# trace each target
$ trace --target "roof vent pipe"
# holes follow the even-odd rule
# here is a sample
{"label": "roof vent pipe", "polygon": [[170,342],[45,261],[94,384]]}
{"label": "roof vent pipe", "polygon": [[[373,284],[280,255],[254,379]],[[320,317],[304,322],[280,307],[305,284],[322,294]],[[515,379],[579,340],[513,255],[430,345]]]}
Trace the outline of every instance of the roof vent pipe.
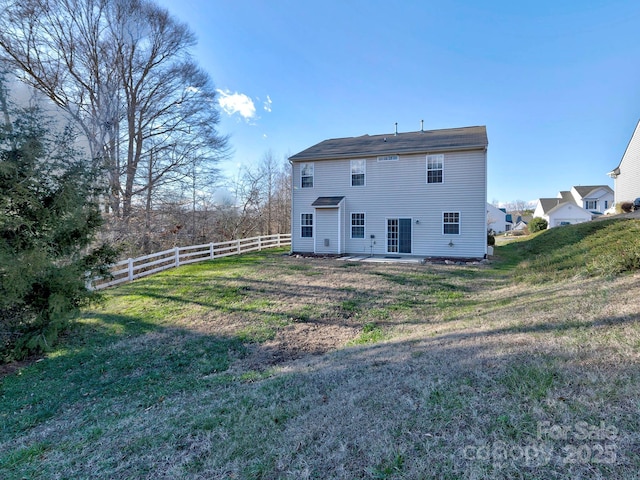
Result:
{"label": "roof vent pipe", "polygon": [[395,122],[395,131],[394,135],[396,135],[397,137],[398,131],[397,126],[398,128],[398,124],[399,123]]}
{"label": "roof vent pipe", "polygon": [[424,120],[421,120],[421,132],[424,132]]}

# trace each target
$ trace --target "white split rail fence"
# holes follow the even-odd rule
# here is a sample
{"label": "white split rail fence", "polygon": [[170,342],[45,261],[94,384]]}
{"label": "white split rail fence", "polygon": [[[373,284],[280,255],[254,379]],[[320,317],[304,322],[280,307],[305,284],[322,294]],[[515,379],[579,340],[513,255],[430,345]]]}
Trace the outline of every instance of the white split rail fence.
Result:
{"label": "white split rail fence", "polygon": [[140,257],[123,260],[113,265],[111,269],[112,279],[93,279],[89,288],[102,289],[130,281],[168,269],[192,263],[214,259],[271,248],[291,245],[291,234],[276,234],[221,242],[174,248]]}

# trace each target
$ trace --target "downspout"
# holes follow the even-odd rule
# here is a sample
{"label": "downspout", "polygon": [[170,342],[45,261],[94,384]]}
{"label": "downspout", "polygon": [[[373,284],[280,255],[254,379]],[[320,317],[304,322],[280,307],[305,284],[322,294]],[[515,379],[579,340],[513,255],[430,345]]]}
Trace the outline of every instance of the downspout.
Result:
{"label": "downspout", "polygon": [[294,187],[295,183],[293,162],[288,158],[287,159],[291,167],[291,195],[290,218],[290,235],[291,233],[290,242],[290,256],[293,252],[294,227]]}

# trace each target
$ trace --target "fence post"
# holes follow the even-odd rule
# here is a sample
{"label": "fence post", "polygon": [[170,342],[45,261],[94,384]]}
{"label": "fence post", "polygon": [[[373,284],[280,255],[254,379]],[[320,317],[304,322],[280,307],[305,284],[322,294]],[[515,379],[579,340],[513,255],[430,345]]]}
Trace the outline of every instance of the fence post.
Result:
{"label": "fence post", "polygon": [[262,249],[262,236],[259,236],[258,239],[258,250],[261,251]]}
{"label": "fence post", "polygon": [[131,258],[129,258],[128,261],[128,281],[133,281],[134,277],[134,260]]}
{"label": "fence post", "polygon": [[281,236],[280,232],[277,236],[277,246],[280,247],[281,245]]}
{"label": "fence post", "polygon": [[240,254],[241,252],[241,246],[240,239],[238,239],[237,242],[237,254]]}
{"label": "fence post", "polygon": [[210,244],[210,258],[213,259],[214,259],[214,246],[213,242],[211,243]]}
{"label": "fence post", "polygon": [[180,252],[179,247],[175,247],[174,249],[175,255],[175,265],[177,268],[180,264],[179,260],[180,258]]}

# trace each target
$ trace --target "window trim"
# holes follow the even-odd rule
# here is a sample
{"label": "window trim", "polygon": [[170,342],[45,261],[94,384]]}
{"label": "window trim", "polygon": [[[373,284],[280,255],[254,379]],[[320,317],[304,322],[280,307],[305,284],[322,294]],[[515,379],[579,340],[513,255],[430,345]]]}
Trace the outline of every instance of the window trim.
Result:
{"label": "window trim", "polygon": [[[306,162],[301,164],[300,169],[300,188],[314,188],[315,181],[314,176],[315,171],[315,167],[313,162]],[[311,175],[303,175],[304,170],[306,166],[310,166],[311,170]],[[304,185],[304,178],[311,178],[311,185]]]}
{"label": "window trim", "polygon": [[[461,235],[461,216],[460,211],[442,211],[442,235],[448,236],[449,235]],[[445,232],[445,225],[457,225],[457,233]],[[447,215],[457,215],[457,222],[449,222],[445,221]]]}
{"label": "window trim", "polygon": [[[314,239],[314,213],[301,213],[300,220],[300,238],[309,238]],[[311,228],[311,235],[304,235],[304,228]],[[306,219],[310,219],[310,224],[305,222],[305,216],[310,216]]]}
{"label": "window trim", "polygon": [[[426,157],[426,179],[425,177],[426,184],[444,184],[444,165],[445,161],[444,154],[427,154]],[[440,167],[439,169],[429,168],[430,158],[433,159],[430,161],[434,162],[433,157],[439,158]],[[429,181],[429,172],[437,172],[440,171],[440,181]]]}
{"label": "window trim", "polygon": [[[366,159],[353,159],[355,160],[350,160],[350,172],[351,184],[349,184],[353,187],[362,187],[366,186]],[[354,164],[357,162],[362,162],[363,168],[363,172],[361,173],[356,173],[355,175],[363,175],[363,184],[361,185],[354,185]]]}
{"label": "window trim", "polygon": [[[366,239],[366,212],[351,212],[350,216],[351,220],[350,225],[350,239]],[[354,225],[354,215],[362,215],[362,225]],[[355,228],[362,228],[362,236],[355,237],[353,234]]]}

